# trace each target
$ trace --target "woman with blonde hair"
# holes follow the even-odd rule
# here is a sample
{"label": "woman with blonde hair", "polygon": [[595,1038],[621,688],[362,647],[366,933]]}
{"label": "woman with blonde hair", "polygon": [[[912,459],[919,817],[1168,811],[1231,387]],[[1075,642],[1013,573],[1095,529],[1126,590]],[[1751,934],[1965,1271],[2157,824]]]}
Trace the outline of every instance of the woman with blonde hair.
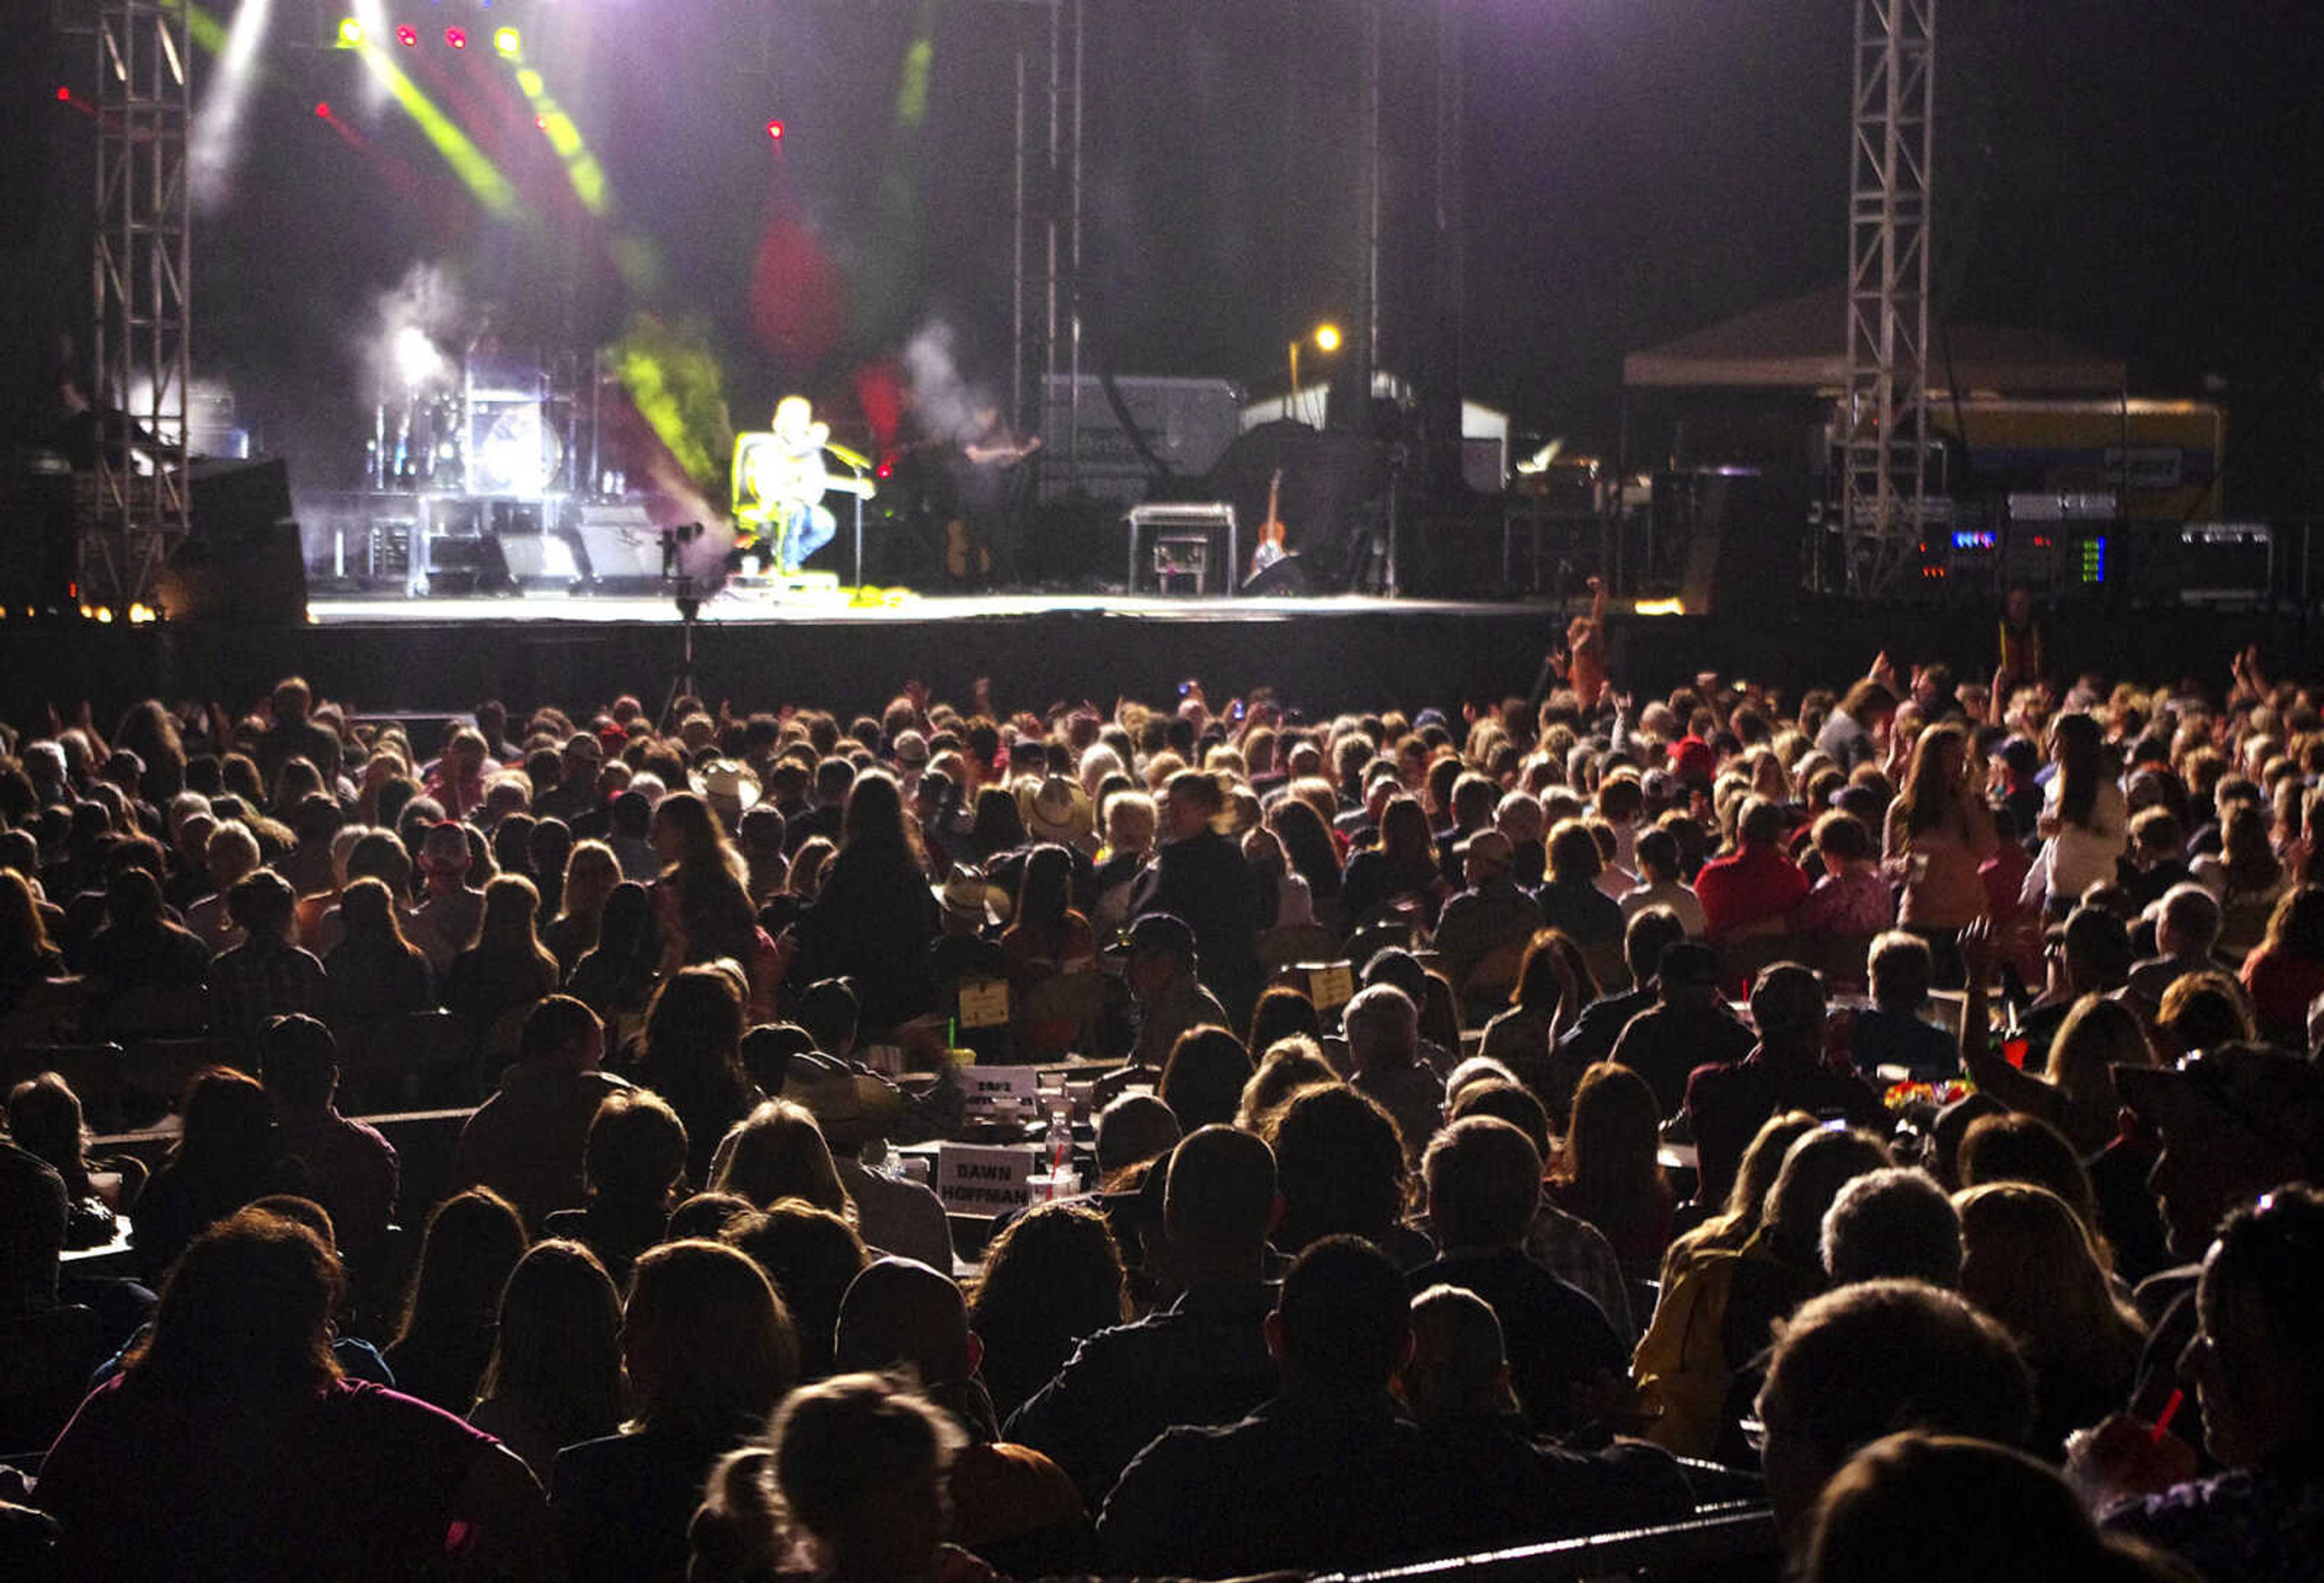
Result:
{"label": "woman with blonde hair", "polygon": [[28,988],[47,979],[61,976],[65,970],[61,953],[49,939],[42,916],[27,880],[13,870],[0,869],[0,1015],[7,1012]]}
{"label": "woman with blonde hair", "polygon": [[1939,987],[1959,986],[1965,977],[1959,947],[1960,932],[1987,911],[1987,897],[1978,869],[1999,847],[1993,819],[1975,774],[1969,736],[1960,727],[1947,723],[1925,731],[1914,743],[1904,788],[1890,805],[1886,825],[1882,856],[1903,879],[1897,924],[1930,943]]}
{"label": "woman with blonde hair", "polygon": [[711,1191],[738,1194],[761,1210],[784,1198],[796,1198],[856,1223],[857,1210],[837,1173],[829,1146],[813,1114],[797,1102],[772,1099],[760,1104],[719,1141],[711,1164]]}
{"label": "woman with blonde hair", "polygon": [[1240,1129],[1270,1138],[1284,1109],[1299,1094],[1310,1087],[1339,1085],[1343,1080],[1327,1060],[1317,1039],[1306,1035],[1291,1035],[1268,1044],[1257,1067],[1243,1086],[1233,1124]]}
{"label": "woman with blonde hair", "polygon": [[685,964],[728,959],[745,966],[756,989],[761,980],[759,929],[748,890],[746,864],[706,801],[692,792],[671,792],[655,806],[650,829],[655,854],[666,865],[655,883],[658,917],[665,937],[665,971]]}
{"label": "woman with blonde hair", "polygon": [[634,1413],[620,1432],[563,1449],[554,1463],[549,1491],[573,1583],[628,1583],[632,1578],[680,1577],[686,1566],[687,1526],[714,1463],[750,1437],[799,1379],[799,1341],[785,1303],[759,1266],[735,1248],[692,1238],[654,1247],[639,1259],[623,1311],[621,1340]]}
{"label": "woman with blonde hair", "polygon": [[552,1238],[536,1244],[518,1261],[502,1291],[492,1353],[476,1390],[478,1399],[468,1422],[511,1446],[546,1486],[558,1448],[614,1433],[622,1417],[623,1384],[620,1345],[621,1302],[598,1257],[579,1242]]}
{"label": "woman with blonde hair", "polygon": [[482,921],[475,943],[455,959],[443,986],[446,1006],[466,1017],[480,1041],[488,1038],[506,1014],[527,1008],[558,989],[560,975],[558,961],[542,944],[537,932],[539,893],[532,882],[521,876],[504,874],[493,877],[485,887]]}
{"label": "woman with blonde hair", "polygon": [[544,943],[558,962],[561,978],[568,977],[582,956],[597,944],[605,901],[623,878],[612,847],[598,840],[585,840],[576,844],[566,863],[558,911],[543,931]]}
{"label": "woman with blonde hair", "polygon": [[1759,1229],[1767,1199],[1790,1146],[1817,1125],[1814,1118],[1803,1110],[1776,1113],[1763,1123],[1743,1153],[1727,1199],[1720,1209],[1674,1238],[1662,1259],[1662,1283],[1667,1288],[1677,1270],[1699,1251],[1739,1251]]}
{"label": "woman with blonde hair", "polygon": [[[2137,1014],[2122,1002],[2096,993],[2083,995],[2070,1008],[2052,1043],[2043,1072],[2019,1071],[1994,1050],[1976,1019],[1984,1004],[1981,985],[1972,991],[1961,1044],[1962,1064],[1983,1093],[2011,1110],[2041,1119],[2061,1130],[2084,1155],[2097,1153],[2113,1140],[2118,1129],[2120,1105],[2111,1070],[2114,1065],[2156,1065],[2156,1053]],[[1983,961],[1982,940],[1972,944],[1972,954]]]}
{"label": "woman with blonde hair", "polygon": [[2057,1114],[2050,1118],[2086,1157],[2104,1148],[2118,1133],[2121,1105],[2113,1077],[2114,1066],[2154,1066],[2157,1055],[2136,1013],[2117,999],[2089,994],[2074,1004],[2052,1043],[2043,1078],[2061,1099]]}
{"label": "woman with blonde hair", "polygon": [[1551,1060],[1558,1041],[1577,1021],[1583,1008],[1596,998],[1598,985],[1576,942],[1556,929],[1536,931],[1527,944],[1510,993],[1510,1005],[1486,1023],[1477,1053],[1501,1060],[1540,1093],[1552,1092]]}
{"label": "woman with blonde hair", "polygon": [[689,1138],[688,1177],[696,1183],[706,1180],[713,1155],[730,1129],[764,1099],[742,1063],[740,1046],[745,1022],[741,976],[725,966],[689,966],[662,983],[650,1002],[633,1080],[664,1098],[684,1123]]}
{"label": "woman with blonde hair", "polygon": [[690,1534],[692,1554],[686,1574],[692,1583],[734,1583],[782,1577],[814,1576],[835,1583],[936,1583],[937,1579],[988,1580],[994,1575],[973,1557],[947,1544],[952,1509],[946,1486],[953,1462],[967,1441],[952,1416],[925,1400],[905,1375],[858,1373],[835,1376],[794,1394],[768,1426],[764,1439],[725,1458],[713,1472]]}
{"label": "woman with blonde hair", "polygon": [[2026,906],[2044,905],[2049,916],[2061,919],[2091,885],[2115,879],[2117,859],[2127,844],[2128,810],[2117,771],[2095,715],[2074,711],[2057,716],[2050,729],[2051,760],[2057,768],[2035,828],[2045,842],[2019,900]]}
{"label": "woman with blonde hair", "polygon": [[1613,1247],[1628,1276],[1637,1280],[1654,1280],[1671,1238],[1674,1196],[1658,1159],[1660,1110],[1652,1089],[1637,1072],[1611,1062],[1599,1062],[1585,1070],[1574,1091],[1563,1155],[1545,1183],[1548,1199],[1554,1206],[1595,1226]]}
{"label": "woman with blonde hair", "polygon": [[2036,1378],[2036,1409],[2033,1451],[2053,1463],[2063,1460],[2065,1435],[2118,1411],[2129,1396],[2146,1333],[2135,1312],[2116,1297],[2089,1231],[2066,1201],[2046,1189],[2022,1182],[1997,1182],[1965,1189],[1953,1197],[1960,1217],[1964,1253],[1960,1288],[1966,1297],[2010,1329]]}

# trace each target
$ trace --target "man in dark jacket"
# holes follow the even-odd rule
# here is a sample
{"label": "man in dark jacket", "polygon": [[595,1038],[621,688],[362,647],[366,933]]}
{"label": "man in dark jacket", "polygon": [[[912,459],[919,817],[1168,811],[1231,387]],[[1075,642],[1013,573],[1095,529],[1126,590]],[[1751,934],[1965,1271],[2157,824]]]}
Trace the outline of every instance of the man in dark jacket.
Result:
{"label": "man in dark jacket", "polygon": [[1224,1005],[1236,1027],[1246,1022],[1258,990],[1257,935],[1259,907],[1257,883],[1235,842],[1215,828],[1224,806],[1223,792],[1215,778],[1198,770],[1184,770],[1171,776],[1166,785],[1161,811],[1161,842],[1154,861],[1133,888],[1129,916],[1165,912],[1184,919],[1194,930],[1204,981]]}

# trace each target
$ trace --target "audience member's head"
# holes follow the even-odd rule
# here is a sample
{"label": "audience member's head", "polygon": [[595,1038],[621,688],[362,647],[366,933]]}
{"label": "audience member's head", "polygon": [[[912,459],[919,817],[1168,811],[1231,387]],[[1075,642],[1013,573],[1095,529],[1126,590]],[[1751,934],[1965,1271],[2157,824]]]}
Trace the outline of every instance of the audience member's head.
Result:
{"label": "audience member's head", "polygon": [[1174,1260],[1188,1273],[1245,1265],[1259,1259],[1280,1213],[1275,1156],[1266,1142],[1224,1125],[1211,1125],[1188,1134],[1169,1155],[1163,1218]]}
{"label": "audience member's head", "polygon": [[621,1300],[597,1256],[578,1241],[550,1239],[535,1244],[517,1261],[500,1293],[493,1350],[478,1389],[479,1399],[511,1398],[527,1418],[563,1445],[613,1433],[622,1419]]}
{"label": "audience member's head", "polygon": [[1100,1112],[1095,1122],[1093,1146],[1100,1181],[1110,1180],[1123,1172],[1168,1153],[1184,1134],[1176,1114],[1160,1100],[1149,1094],[1124,1094],[1109,1102]]}
{"label": "audience member's head", "polygon": [[1253,1073],[1242,1089],[1235,1120],[1235,1125],[1270,1137],[1283,1109],[1304,1090],[1342,1081],[1314,1037],[1292,1035],[1267,1047]]}
{"label": "audience member's head", "polygon": [[621,1338],[635,1427],[704,1443],[732,1443],[749,1432],[799,1379],[799,1345],[788,1311],[760,1266],[733,1247],[706,1240],[687,1240],[654,1247],[638,1258],[624,1307]]}
{"label": "audience member's head", "polygon": [[670,1211],[662,1240],[672,1241],[692,1238],[719,1239],[727,1224],[741,1216],[757,1213],[755,1206],[738,1193],[705,1192],[690,1194]]}
{"label": "audience member's head", "polygon": [[947,1396],[967,1383],[982,1360],[982,1344],[969,1327],[965,1302],[956,1283],[918,1261],[889,1256],[873,1261],[858,1275],[843,1297],[835,1334],[835,1364],[844,1373],[908,1365],[932,1394]]}
{"label": "audience member's head", "polygon": [[1350,1236],[1333,1236],[1311,1245],[1298,1256],[1285,1277],[1277,1305],[1266,1321],[1267,1340],[1281,1368],[1286,1388],[1361,1395],[1383,1393],[1406,1362],[1413,1342],[1409,1286],[1396,1265],[1370,1241]]}
{"label": "audience member's head", "polygon": [[761,1209],[781,1198],[797,1198],[853,1220],[856,1209],[838,1174],[833,1156],[812,1112],[796,1102],[779,1100],[762,1101],[721,1141],[710,1183],[714,1191],[735,1192]]}
{"label": "audience member's head", "polygon": [[733,1452],[714,1469],[691,1534],[694,1577],[736,1578],[777,1574],[804,1549],[817,1575],[845,1583],[934,1577],[950,1523],[945,1477],[966,1437],[949,1414],[930,1404],[897,1374],[859,1374],[834,1377],[790,1394],[767,1429],[764,1444]]}
{"label": "audience member's head", "polygon": [[1780,1326],[1757,1407],[1766,1435],[1762,1460],[1778,1525],[1794,1548],[1805,1537],[1810,1514],[1825,1485],[1858,1449],[1885,1435],[1906,1429],[1970,1435],[2008,1445],[2022,1443],[2031,1425],[2032,1376],[2006,1330],[1960,1296],[1914,1281],[1882,1280],[1856,1284],[1812,1299]]}
{"label": "audience member's head", "polygon": [[1234,1119],[1243,1086],[1252,1074],[1252,1064],[1240,1042],[1227,1028],[1207,1024],[1186,1029],[1175,1041],[1160,1073],[1156,1092],[1186,1131]]}
{"label": "audience member's head", "polygon": [[1411,1180],[1407,1157],[1396,1123],[1377,1101],[1346,1084],[1314,1087],[1296,1095],[1281,1112],[1272,1137],[1284,1209],[1277,1239],[1283,1250],[1296,1252],[1324,1236],[1345,1233],[1385,1242],[1410,1207]]}
{"label": "audience member's head", "polygon": [[1004,1413],[1039,1388],[1062,1367],[1075,1345],[1096,1330],[1123,1322],[1130,1315],[1124,1265],[1114,1234],[1103,1215],[1081,1203],[1053,1202],[1038,1205],[1002,1229],[988,1246],[971,1302],[970,1321],[985,1346],[983,1373],[998,1408]]}
{"label": "audience member's head", "polygon": [[261,1031],[259,1047],[263,1083],[279,1106],[293,1115],[318,1111],[329,1107],[339,1075],[336,1042],[328,1027],[310,1016],[293,1014],[272,1018]]}
{"label": "audience member's head", "polygon": [[[2097,1583],[2179,1583],[2187,1574],[2126,1539],[2100,1533],[2071,1489],[2055,1471],[2015,1450],[1968,1436],[1905,1431],[1878,1440],[1858,1453],[1831,1480],[1813,1511],[1812,1530],[1803,1536],[1803,1562],[1797,1574],[1804,1583],[2043,1583],[2068,1577]],[[1928,1513],[1938,1510],[1964,1514],[1964,1521],[1945,1523],[1941,1537],[1928,1532]]]}
{"label": "audience member's head", "polygon": [[505,1283],[527,1247],[525,1229],[515,1209],[493,1191],[479,1186],[451,1196],[429,1214],[398,1335],[399,1342],[440,1344],[461,1338],[488,1335]]}
{"label": "audience member's head", "polygon": [[243,1209],[198,1236],[174,1265],[162,1289],[150,1334],[130,1353],[129,1373],[176,1397],[216,1402],[219,1410],[240,1413],[279,1408],[341,1376],[331,1349],[331,1324],[345,1294],[345,1275],[337,1258],[322,1237],[300,1221],[253,1207]]}
{"label": "audience member's head", "polygon": [[2198,1293],[2199,1332],[2179,1362],[2180,1376],[2196,1387],[2203,1413],[2207,1449],[2223,1467],[2258,1468],[2292,1451],[2312,1452],[2324,1440],[2324,1363],[2317,1356],[2314,1339],[2324,1330],[2324,1263],[2317,1255],[2324,1241],[2324,1192],[2302,1184],[2273,1190],[2227,1219],[2206,1256]]}
{"label": "audience member's head", "polygon": [[1759,1237],[1770,1252],[1803,1271],[1821,1269],[1820,1240],[1824,1218],[1842,1187],[1857,1178],[1891,1165],[1888,1151],[1879,1139],[1864,1130],[1826,1122],[1803,1134],[1788,1148],[1766,1195]]}
{"label": "audience member's head", "polygon": [[2083,1226],[2096,1232],[2098,1210],[2094,1186],[2078,1152],[2059,1129],[2041,1118],[2017,1112],[1983,1116],[1972,1122],[1964,1135],[1958,1156],[1957,1177],[1963,1189],[2003,1182],[2028,1183],[2045,1189],[2065,1202]]}
{"label": "audience member's head", "polygon": [[668,1103],[649,1091],[622,1090],[606,1096],[600,1103],[587,1132],[584,1154],[584,1175],[592,1197],[617,1203],[666,1203],[686,1168],[688,1138],[684,1125]]}
{"label": "audience member's head", "polygon": [[1399,1376],[1399,1394],[1414,1419],[1422,1424],[1513,1414],[1518,1411],[1500,1321],[1490,1304],[1467,1289],[1439,1284],[1413,1297],[1411,1306],[1412,1353]]}
{"label": "audience member's head", "polygon": [[1543,1163],[1532,1142],[1516,1127],[1491,1117],[1471,1116],[1443,1128],[1429,1145],[1422,1162],[1428,1223],[1441,1246],[1447,1250],[1513,1247],[1522,1240],[1538,1209]]}
{"label": "audience member's head", "polygon": [[1379,982],[1359,991],[1343,1008],[1342,1022],[1352,1067],[1357,1073],[1411,1065],[1417,1055],[1418,1014],[1414,999],[1392,985]]}
{"label": "audience member's head", "polygon": [[834,1336],[841,1302],[849,1285],[870,1261],[869,1253],[852,1226],[843,1218],[799,1200],[783,1200],[765,1210],[728,1218],[718,1239],[745,1254],[774,1284],[792,1313],[798,1339],[802,1378],[818,1378],[831,1372]]}
{"label": "audience member's head", "polygon": [[1923,1171],[1890,1166],[1856,1177],[1842,1187],[1823,1217],[1821,1234],[1821,1264],[1835,1287],[1878,1279],[1914,1279],[1948,1290],[1959,1284],[1963,1255],[1960,1217],[1943,1189]]}
{"label": "audience member's head", "polygon": [[1920,936],[1900,930],[1890,930],[1877,936],[1872,943],[1868,960],[1872,999],[1881,1010],[1898,1013],[1913,1013],[1927,1000],[1934,980],[1933,957],[1928,945]]}
{"label": "audience member's head", "polygon": [[523,1019],[518,1058],[526,1063],[556,1064],[576,1073],[594,1070],[604,1051],[603,1026],[595,1012],[585,1003],[568,995],[550,995],[535,1005]]}
{"label": "audience member's head", "polygon": [[1749,1005],[1762,1050],[1770,1057],[1800,1061],[1812,1060],[1821,1051],[1827,1007],[1821,985],[1811,971],[1794,962],[1779,962],[1761,971],[1752,988]]}

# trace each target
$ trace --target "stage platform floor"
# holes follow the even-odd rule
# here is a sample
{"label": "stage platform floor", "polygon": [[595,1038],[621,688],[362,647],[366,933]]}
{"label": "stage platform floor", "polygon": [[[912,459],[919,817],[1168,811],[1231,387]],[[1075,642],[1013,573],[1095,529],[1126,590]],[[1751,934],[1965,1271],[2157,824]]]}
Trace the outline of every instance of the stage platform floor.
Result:
{"label": "stage platform floor", "polygon": [[[1534,617],[1547,621],[1553,607],[1544,603],[1416,600],[1358,594],[1241,598],[1145,595],[1010,594],[922,595],[901,590],[878,590],[859,600],[844,589],[835,595],[810,594],[779,595],[728,591],[702,603],[698,620],[705,627],[760,623],[870,622],[902,625],[943,621],[1069,616],[1133,618],[1142,621],[1263,622],[1334,617],[1429,616],[1481,620]],[[675,600],[665,596],[530,594],[502,596],[388,597],[310,597],[308,612],[317,626],[527,624],[550,622],[677,624],[681,619]]]}
{"label": "stage platform floor", "polygon": [[[692,631],[691,677],[703,696],[742,711],[798,705],[874,713],[910,678],[958,703],[986,677],[1002,707],[1040,710],[1063,700],[1172,702],[1183,682],[1198,677],[1214,704],[1264,686],[1305,714],[1487,704],[1531,690],[1546,650],[1563,642],[1572,611],[1551,603],[1391,599],[1360,595],[1186,598],[1097,594],[893,594],[862,604],[834,593],[775,599],[754,593],[710,599]],[[676,601],[659,596],[349,597],[318,589],[298,624],[180,622],[138,627],[0,622],[0,718],[24,722],[87,697],[101,720],[144,696],[254,701],[294,671],[355,710],[464,712],[482,699],[580,708],[626,693],[659,698],[690,665]],[[1609,616],[1612,674],[1645,698],[1712,669],[1796,690],[1854,676],[1878,651],[1949,662],[1963,676],[1990,666],[1990,623],[1976,611],[1804,601],[1783,609],[1740,604],[1705,617]],[[2251,641],[2281,664],[2316,651],[2298,613],[2175,610],[2157,620],[2093,603],[2052,612],[2050,638],[2067,666],[2147,680],[2193,675],[2224,686],[2229,657]]]}

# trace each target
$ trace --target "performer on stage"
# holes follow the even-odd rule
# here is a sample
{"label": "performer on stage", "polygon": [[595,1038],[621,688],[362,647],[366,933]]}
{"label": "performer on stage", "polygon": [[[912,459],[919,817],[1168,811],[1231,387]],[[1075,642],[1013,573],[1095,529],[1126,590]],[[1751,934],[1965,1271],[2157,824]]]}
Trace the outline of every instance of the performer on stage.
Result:
{"label": "performer on stage", "polygon": [[1020,465],[1042,446],[1039,436],[1020,439],[995,404],[987,401],[977,405],[956,437],[959,455],[954,472],[960,518],[947,538],[947,571],[951,577],[990,584],[1013,583],[1020,577],[1016,536],[1017,499],[1024,476]]}
{"label": "performer on stage", "polygon": [[776,564],[786,573],[796,572],[807,557],[831,541],[836,531],[835,516],[820,500],[826,481],[820,453],[829,438],[829,426],[813,418],[811,403],[806,397],[792,395],[779,400],[770,426],[778,441],[777,458],[779,469],[794,486],[792,490],[778,495],[781,507],[774,548]]}
{"label": "performer on stage", "polygon": [[825,470],[822,454],[828,448],[852,463],[862,460],[830,446],[829,426],[814,419],[809,400],[792,394],[779,403],[767,433],[739,436],[734,471],[734,511],[737,523],[752,536],[745,549],[768,549],[779,573],[796,575],[804,562],[835,538],[837,522],[822,497],[834,489],[871,496],[873,487],[868,479],[833,479]]}

